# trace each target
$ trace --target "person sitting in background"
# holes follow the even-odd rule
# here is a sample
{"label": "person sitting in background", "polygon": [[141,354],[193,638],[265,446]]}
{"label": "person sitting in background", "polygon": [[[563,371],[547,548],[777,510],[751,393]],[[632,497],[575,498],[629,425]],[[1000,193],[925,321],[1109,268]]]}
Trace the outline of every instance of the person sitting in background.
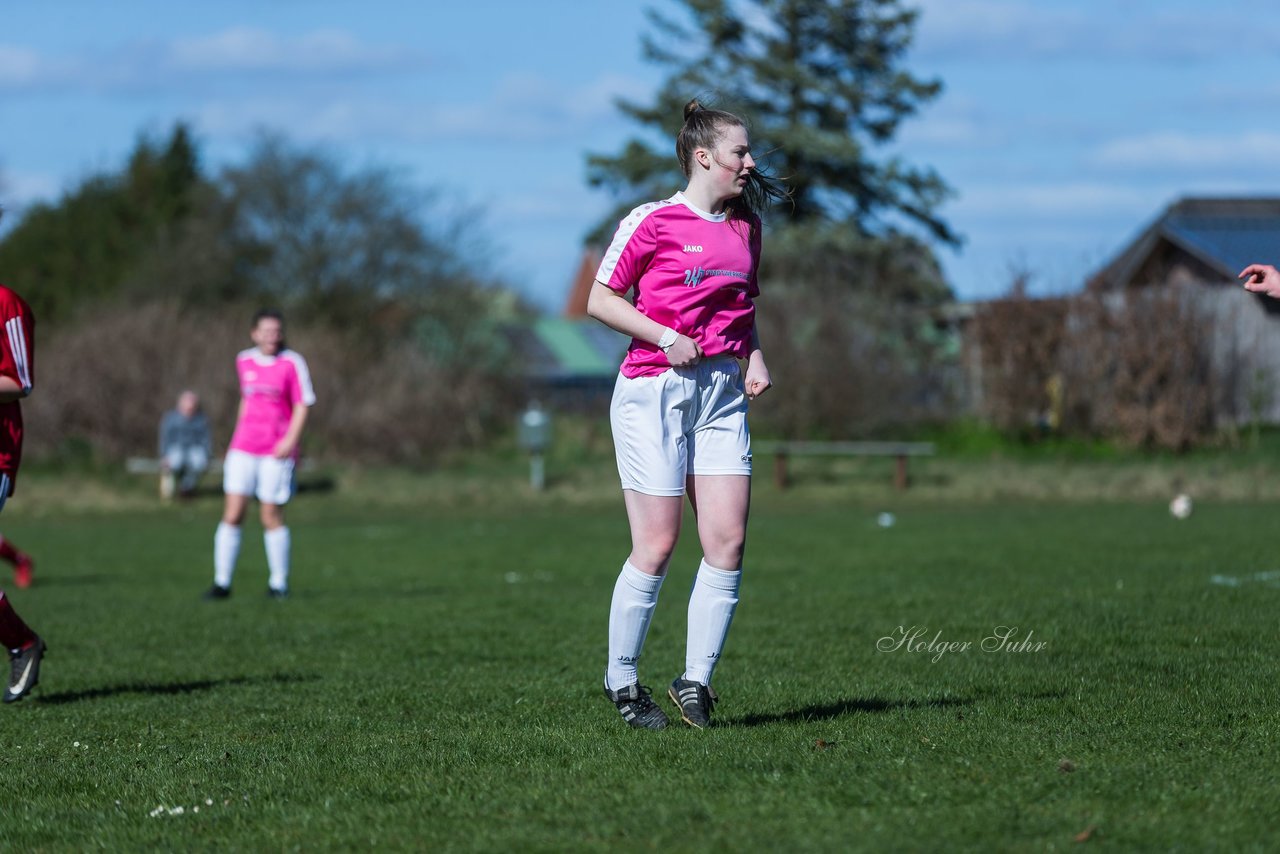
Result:
{"label": "person sitting in background", "polygon": [[162,497],[167,500],[172,498],[176,487],[181,497],[188,497],[194,493],[200,479],[208,467],[211,453],[211,438],[207,419],[201,410],[199,397],[194,391],[184,390],[178,397],[176,408],[166,413],[161,422],[159,443],[162,471],[160,488]]}

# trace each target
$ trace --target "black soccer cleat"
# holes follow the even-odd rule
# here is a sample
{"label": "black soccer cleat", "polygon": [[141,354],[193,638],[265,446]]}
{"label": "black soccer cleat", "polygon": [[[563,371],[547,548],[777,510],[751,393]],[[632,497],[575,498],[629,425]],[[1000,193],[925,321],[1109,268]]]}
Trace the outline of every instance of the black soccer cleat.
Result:
{"label": "black soccer cleat", "polygon": [[274,600],[281,601],[289,598],[289,592],[287,588],[278,588],[268,587],[267,594],[268,597]]}
{"label": "black soccer cleat", "polygon": [[34,643],[25,649],[17,650],[10,650],[11,675],[3,697],[3,703],[10,703],[20,700],[38,684],[39,672],[41,661],[47,645],[38,636]]}
{"label": "black soccer cleat", "polygon": [[711,723],[711,710],[719,698],[710,686],[699,682],[678,677],[672,683],[668,691],[668,695],[672,701],[679,708],[683,722],[691,727],[702,729],[709,727]]}
{"label": "black soccer cleat", "polygon": [[231,593],[230,588],[220,586],[215,583],[203,594],[202,599],[206,601],[211,601],[224,600],[230,597]]}
{"label": "black soccer cleat", "polygon": [[661,730],[668,726],[669,720],[666,714],[652,701],[650,688],[636,684],[632,684],[616,691],[610,690],[606,683],[604,690],[607,697],[613,702],[625,721],[633,728],[655,730]]}

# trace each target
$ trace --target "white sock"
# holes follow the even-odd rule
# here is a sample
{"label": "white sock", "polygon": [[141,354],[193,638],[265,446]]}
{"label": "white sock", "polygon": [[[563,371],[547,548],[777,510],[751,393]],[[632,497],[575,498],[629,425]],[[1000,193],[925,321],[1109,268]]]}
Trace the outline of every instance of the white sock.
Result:
{"label": "white sock", "polygon": [[742,572],[722,570],[711,566],[704,559],[700,565],[689,601],[685,679],[709,685],[713,672],[722,652],[738,600],[738,594]]}
{"label": "white sock", "polygon": [[611,690],[617,690],[638,682],[637,663],[642,650],[664,577],[642,573],[628,562],[624,563],[614,588],[609,620],[609,658],[606,673],[606,685]]}
{"label": "white sock", "polygon": [[216,530],[214,545],[215,584],[224,588],[230,588],[241,542],[241,530],[239,526],[221,522]]}
{"label": "white sock", "polygon": [[271,589],[279,591],[287,590],[290,565],[290,549],[291,543],[289,527],[284,526],[264,532],[264,542],[269,570],[269,585]]}

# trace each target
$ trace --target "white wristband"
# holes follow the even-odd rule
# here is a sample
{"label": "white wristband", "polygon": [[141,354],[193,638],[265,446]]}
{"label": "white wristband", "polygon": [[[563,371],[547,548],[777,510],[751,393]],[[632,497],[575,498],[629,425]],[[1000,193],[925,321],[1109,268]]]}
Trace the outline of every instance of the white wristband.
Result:
{"label": "white wristband", "polygon": [[658,342],[658,347],[665,352],[676,342],[679,336],[675,329],[667,328],[663,333]]}

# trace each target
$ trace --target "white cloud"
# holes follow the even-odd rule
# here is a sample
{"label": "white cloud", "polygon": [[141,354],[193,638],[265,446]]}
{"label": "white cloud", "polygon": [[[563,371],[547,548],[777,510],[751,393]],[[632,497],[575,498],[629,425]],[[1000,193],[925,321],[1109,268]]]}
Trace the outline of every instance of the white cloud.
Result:
{"label": "white cloud", "polygon": [[283,36],[256,28],[236,27],[206,36],[162,42],[139,42],[75,56],[48,55],[21,45],[0,44],[0,90],[23,92],[78,91],[98,93],[118,91],[185,92],[196,82],[223,83],[231,75],[267,82],[286,74],[294,84],[299,76],[327,79],[337,75],[392,73],[425,69],[431,64],[421,52],[397,44],[370,44],[339,30],[319,30],[294,36]]}
{"label": "white cloud", "polygon": [[0,45],[0,83],[20,84],[29,80],[38,75],[40,67],[40,58],[36,52],[19,46],[9,45]]}
{"label": "white cloud", "polygon": [[1230,168],[1249,168],[1251,164],[1280,164],[1280,132],[1250,131],[1235,135],[1198,135],[1172,131],[1163,131],[1114,140],[1102,146],[1089,159],[1098,166],[1143,170]]}
{"label": "white cloud", "polygon": [[904,121],[895,137],[895,144],[909,148],[943,146],[948,148],[963,147],[970,150],[984,149],[1008,144],[1010,137],[1009,130],[998,123],[987,107],[973,98],[945,94],[939,103],[927,106],[918,114]]}
{"label": "white cloud", "polygon": [[20,45],[8,44],[0,44],[0,91],[18,91],[45,87],[51,84],[59,84],[74,78],[76,71],[75,63],[65,60],[46,57],[31,49]]}
{"label": "white cloud", "polygon": [[643,83],[623,77],[602,78],[568,90],[539,75],[524,73],[505,76],[483,99],[460,103],[419,102],[413,103],[375,99],[357,99],[343,96],[324,102],[293,96],[209,102],[195,112],[195,125],[206,134],[238,136],[262,127],[287,130],[289,134],[303,139],[340,141],[373,139],[417,143],[469,141],[497,144],[582,140],[597,123],[620,120],[611,102],[616,95],[636,96],[647,91]]}
{"label": "white cloud", "polygon": [[994,215],[1015,218],[1074,218],[1104,215],[1111,218],[1119,214],[1143,214],[1151,210],[1163,197],[1145,188],[1098,182],[1067,182],[1052,184],[1028,184],[1001,186],[986,186],[961,192],[958,200],[953,203],[955,211],[951,218],[963,229],[963,219],[973,215],[988,219]]}
{"label": "white cloud", "polygon": [[917,0],[912,4],[922,12],[917,25],[915,48],[919,56],[978,62],[997,60],[1019,61],[1068,58],[1106,58],[1123,62],[1160,61],[1169,62],[1206,60],[1253,49],[1271,54],[1280,32],[1273,13],[1259,0],[1233,0],[1212,4],[1179,4],[1156,0],[1131,0],[1122,4],[1095,2],[1066,4],[1031,2],[1027,0]]}
{"label": "white cloud", "polygon": [[38,202],[50,202],[56,199],[62,190],[61,182],[52,176],[34,173],[17,173],[0,170],[0,208],[4,208],[6,214],[0,221],[0,228],[7,226],[11,227],[21,216],[27,207]]}
{"label": "white cloud", "polygon": [[417,60],[409,49],[394,45],[368,45],[348,33],[336,30],[321,30],[290,37],[283,37],[264,30],[246,27],[236,27],[212,35],[175,41],[162,51],[167,64],[171,69],[203,72],[236,71],[347,72],[395,69],[415,64]]}

